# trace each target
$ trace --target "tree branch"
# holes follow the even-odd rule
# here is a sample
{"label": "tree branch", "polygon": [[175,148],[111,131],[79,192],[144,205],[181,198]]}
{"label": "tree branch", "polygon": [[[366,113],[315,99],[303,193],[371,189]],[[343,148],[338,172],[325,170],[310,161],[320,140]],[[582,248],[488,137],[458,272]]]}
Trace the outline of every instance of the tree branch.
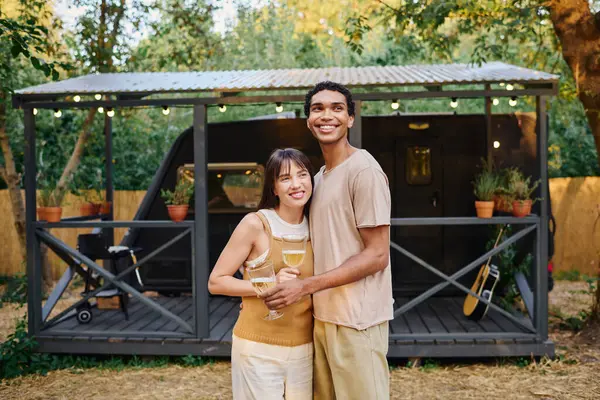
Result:
{"label": "tree branch", "polygon": [[399,13],[400,11],[400,10],[393,7],[389,5],[383,1],[381,0],[377,0],[379,3],[390,9],[396,13]]}
{"label": "tree branch", "polygon": [[126,4],[126,0],[121,0],[120,7],[118,13],[117,13],[113,22],[113,29],[110,34],[110,38],[106,43],[108,49],[110,50],[107,62],[108,69],[112,71],[113,63],[113,49],[116,44],[116,41],[119,34],[120,26],[122,19],[124,15]]}

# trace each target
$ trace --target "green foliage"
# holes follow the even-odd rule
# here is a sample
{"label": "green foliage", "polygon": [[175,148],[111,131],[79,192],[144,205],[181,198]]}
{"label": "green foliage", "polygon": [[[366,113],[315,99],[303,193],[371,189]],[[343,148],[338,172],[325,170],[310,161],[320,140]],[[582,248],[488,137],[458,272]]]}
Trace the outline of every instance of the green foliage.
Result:
{"label": "green foliage", "polygon": [[586,275],[582,275],[578,270],[570,270],[568,271],[557,271],[553,272],[553,276],[555,280],[575,281],[579,281],[583,279]]}
{"label": "green foliage", "polygon": [[162,189],[161,192],[161,196],[165,202],[166,205],[185,205],[189,204],[189,202],[194,192],[194,183],[186,179],[180,179],[177,183],[175,187],[174,191]]}
{"label": "green foliage", "polygon": [[54,80],[59,80],[59,69],[68,70],[72,69],[71,65],[65,62],[44,60],[43,56],[50,56],[54,54],[53,47],[48,28],[42,24],[41,20],[49,18],[49,12],[44,1],[34,0],[23,0],[19,5],[18,17],[8,18],[0,11],[0,91],[5,92],[11,92],[15,87],[14,72],[15,62],[20,56],[24,57],[33,68],[42,72],[46,77],[50,77]]}
{"label": "green foliage", "polygon": [[561,177],[600,176],[600,169],[594,139],[588,126],[582,105],[577,101],[567,101],[559,97],[551,102],[552,110],[549,115],[549,149],[548,170],[550,178]]}
{"label": "green foliage", "polygon": [[172,363],[188,367],[197,367],[214,363],[214,359],[190,355],[182,357],[172,357],[162,356],[158,357],[120,356],[98,357],[53,355],[36,352],[37,344],[35,338],[29,337],[27,333],[26,315],[18,321],[14,332],[9,335],[6,341],[0,344],[0,379],[8,379],[29,374],[37,374],[46,375],[49,371],[61,369],[70,369],[75,373],[81,372],[81,369],[95,368],[119,371],[130,368],[138,369],[145,368],[162,368]]}
{"label": "green foliage", "polygon": [[422,370],[426,372],[435,371],[433,370],[439,369],[440,365],[440,363],[435,360],[430,359],[426,359],[421,367]]}
{"label": "green foliage", "polygon": [[354,51],[360,55],[363,53],[364,49],[362,42],[363,38],[367,32],[371,31],[371,27],[367,24],[368,19],[361,15],[349,18],[345,31],[346,36],[350,38],[346,42],[351,50]]}
{"label": "green foliage", "polygon": [[0,293],[0,309],[3,307],[4,303],[16,303],[20,306],[22,306],[26,303],[27,299],[27,277],[24,275],[17,275],[13,277],[0,277],[0,286],[5,286],[2,293]]}
{"label": "green foliage", "polygon": [[472,182],[474,187],[474,193],[476,197],[479,201],[492,201],[494,196],[498,190],[499,184],[499,177],[491,168],[485,167],[485,160],[484,162],[484,166],[481,172],[476,176],[474,181]]}
{"label": "green foliage", "polygon": [[10,378],[38,371],[43,373],[47,372],[48,356],[39,355],[35,353],[37,342],[32,338],[27,335],[26,324],[26,319],[22,318],[17,324],[15,331],[8,336],[7,340],[0,344],[0,379],[6,378]]}
{"label": "green foliage", "polygon": [[187,355],[182,357],[177,361],[185,366],[190,367],[199,367],[205,365],[209,362],[212,363],[212,360],[207,360],[206,358],[199,356],[191,355]]}
{"label": "green foliage", "polygon": [[531,360],[528,359],[523,357],[520,357],[515,361],[515,365],[520,368],[524,368],[530,365],[531,364]]}
{"label": "green foliage", "polygon": [[531,196],[536,189],[540,185],[540,180],[531,183],[531,177],[525,177],[523,173],[517,168],[506,168],[501,173],[501,177],[502,185],[500,191],[507,195],[508,199],[512,201],[515,200],[522,201],[527,200],[531,200],[534,202],[539,199],[532,199]]}
{"label": "green foliage", "polygon": [[[533,257],[531,253],[527,253],[524,255],[520,255],[517,246],[513,243],[494,257],[492,263],[497,266],[500,273],[499,280],[496,287],[494,299],[504,308],[509,311],[512,311],[514,304],[520,297],[516,284],[514,276],[515,272],[520,272],[527,276],[529,275],[533,261]],[[492,249],[500,232],[501,226],[496,226],[492,228],[489,240],[486,245],[487,252]],[[502,244],[512,233],[512,226],[507,226],[504,230],[500,239],[498,245]]]}
{"label": "green foliage", "polygon": [[[549,10],[553,3],[539,0],[528,0],[515,2],[450,0],[446,1],[420,1],[380,2],[376,13],[379,18],[369,18],[370,27],[380,26],[385,28],[385,34],[411,55],[417,57],[420,62],[457,62],[478,64],[493,61],[501,61],[525,67],[560,75],[559,97],[551,100],[549,112],[550,143],[549,172],[550,177],[559,177],[600,175],[599,160],[585,113],[578,98],[579,90],[572,71],[564,60],[559,40],[554,30]],[[351,49],[360,48],[360,43],[368,43],[368,39],[350,35]],[[356,13],[346,21],[357,29],[360,25]],[[501,105],[495,107],[494,112],[512,112],[512,108]],[[523,103],[532,106],[532,99],[520,99],[519,108]],[[598,10],[598,1],[592,1],[592,10]],[[461,101],[461,111],[465,109]]]}

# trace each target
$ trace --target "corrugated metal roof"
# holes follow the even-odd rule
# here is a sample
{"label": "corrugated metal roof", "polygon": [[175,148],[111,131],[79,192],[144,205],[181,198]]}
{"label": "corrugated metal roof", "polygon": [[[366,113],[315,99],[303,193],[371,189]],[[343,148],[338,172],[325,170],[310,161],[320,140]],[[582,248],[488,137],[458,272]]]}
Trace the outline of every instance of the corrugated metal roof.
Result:
{"label": "corrugated metal roof", "polygon": [[33,94],[138,93],[197,92],[232,92],[257,90],[302,89],[311,87],[320,81],[327,80],[338,82],[349,87],[436,85],[511,82],[550,82],[557,81],[559,76],[498,62],[493,62],[478,66],[459,64],[417,65],[401,66],[339,67],[307,69],[244,70],[234,71],[119,73],[94,74],[26,88],[15,92],[24,95]]}

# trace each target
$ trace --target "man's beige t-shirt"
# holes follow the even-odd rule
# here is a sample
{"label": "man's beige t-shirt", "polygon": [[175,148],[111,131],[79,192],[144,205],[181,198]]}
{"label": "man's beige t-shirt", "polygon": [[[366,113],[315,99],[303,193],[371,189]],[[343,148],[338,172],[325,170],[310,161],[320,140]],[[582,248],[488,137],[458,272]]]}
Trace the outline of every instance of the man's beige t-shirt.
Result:
{"label": "man's beige t-shirt", "polygon": [[[323,166],[315,177],[315,184],[310,211],[310,224],[311,238],[314,254],[314,274],[318,275],[338,267],[349,258],[361,252],[365,247],[359,233],[359,228],[390,225],[391,199],[387,177],[376,160],[365,150],[358,150],[339,165],[328,171]],[[361,330],[393,319],[393,303],[390,262],[388,266],[383,270],[356,282],[318,292],[313,295],[314,316],[318,320]]]}

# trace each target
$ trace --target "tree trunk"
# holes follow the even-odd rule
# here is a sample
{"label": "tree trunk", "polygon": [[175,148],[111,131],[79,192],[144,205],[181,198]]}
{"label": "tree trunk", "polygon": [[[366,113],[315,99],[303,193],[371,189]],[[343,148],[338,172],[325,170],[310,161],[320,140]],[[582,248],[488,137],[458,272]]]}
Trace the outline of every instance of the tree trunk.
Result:
{"label": "tree trunk", "polygon": [[63,171],[56,188],[56,192],[58,193],[65,190],[73,174],[79,165],[88,140],[91,134],[91,129],[97,110],[96,108],[92,108],[88,111],[88,115],[82,127],[82,130],[75,145],[75,147],[68,162]]}
{"label": "tree trunk", "polygon": [[[600,165],[600,18],[596,18],[591,12],[588,0],[550,0],[548,4],[554,28],[562,46],[562,53],[572,72],[576,83],[578,96],[582,103],[593,135]],[[600,320],[600,280],[597,280],[595,296],[591,314],[591,320]],[[600,278],[600,270],[597,277]]]}
{"label": "tree trunk", "polygon": [[582,103],[593,135],[600,165],[600,27],[600,18],[596,18],[591,12],[588,0],[549,0],[548,4],[553,25],[562,47],[562,53],[572,72],[576,82],[578,96]]}
{"label": "tree trunk", "polygon": [[13,155],[8,136],[6,132],[6,93],[0,91],[0,145],[4,158],[4,165],[2,177],[6,182],[10,199],[11,208],[14,220],[14,226],[18,237],[20,252],[23,260],[26,260],[26,241],[25,214],[24,203],[19,183],[20,180],[16,168]]}

